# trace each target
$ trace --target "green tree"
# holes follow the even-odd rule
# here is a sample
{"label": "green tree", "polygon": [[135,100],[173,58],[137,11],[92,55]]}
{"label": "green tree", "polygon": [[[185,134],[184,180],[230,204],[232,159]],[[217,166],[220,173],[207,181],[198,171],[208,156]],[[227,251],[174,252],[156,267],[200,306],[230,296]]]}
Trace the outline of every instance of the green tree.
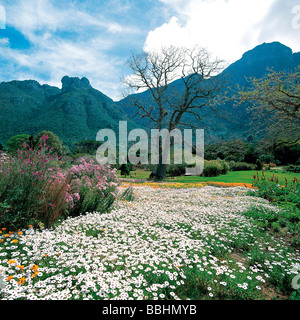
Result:
{"label": "green tree", "polygon": [[85,140],[77,142],[74,143],[74,154],[78,153],[95,154],[98,148],[102,143],[101,142],[89,139],[87,140]]}
{"label": "green tree", "polygon": [[282,144],[294,144],[298,142],[300,137],[300,66],[291,72],[282,71],[276,72],[270,69],[268,74],[264,77],[259,79],[255,78],[248,78],[249,88],[242,88],[235,97],[237,104],[248,103],[248,108],[251,113],[253,121],[252,122],[253,128],[256,132],[263,131],[267,133],[267,136],[272,137],[273,143],[276,139],[277,146],[282,140]]}
{"label": "green tree", "polygon": [[69,153],[70,153],[69,149],[66,147],[57,135],[50,131],[40,131],[36,136],[34,140],[35,147],[39,147],[42,142],[41,137],[43,136],[47,136],[46,144],[51,148],[53,148],[54,153],[55,153],[59,156],[63,156]]}
{"label": "green tree", "polygon": [[120,168],[121,172],[121,175],[125,175],[125,177],[128,175],[130,175],[130,167],[128,163],[124,164],[122,164]]}
{"label": "green tree", "polygon": [[30,135],[26,134],[21,134],[14,136],[9,139],[6,143],[7,147],[8,147],[8,151],[12,153],[15,152],[20,149],[23,148],[24,143],[28,145],[29,141]]}

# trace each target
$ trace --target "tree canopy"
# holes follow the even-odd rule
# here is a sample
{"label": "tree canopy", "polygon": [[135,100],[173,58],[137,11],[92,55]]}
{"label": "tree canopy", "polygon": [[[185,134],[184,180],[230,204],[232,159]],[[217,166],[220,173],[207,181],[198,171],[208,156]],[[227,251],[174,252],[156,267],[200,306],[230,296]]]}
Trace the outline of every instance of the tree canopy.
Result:
{"label": "tree canopy", "polygon": [[285,143],[298,143],[300,136],[299,127],[300,129],[300,65],[296,70],[276,72],[272,70],[264,77],[259,79],[255,78],[251,78],[247,79],[250,85],[248,89],[242,88],[235,97],[238,104],[245,103],[249,103],[249,111],[251,112],[253,120],[253,127],[257,130],[262,130],[266,131],[268,135],[281,140]]}

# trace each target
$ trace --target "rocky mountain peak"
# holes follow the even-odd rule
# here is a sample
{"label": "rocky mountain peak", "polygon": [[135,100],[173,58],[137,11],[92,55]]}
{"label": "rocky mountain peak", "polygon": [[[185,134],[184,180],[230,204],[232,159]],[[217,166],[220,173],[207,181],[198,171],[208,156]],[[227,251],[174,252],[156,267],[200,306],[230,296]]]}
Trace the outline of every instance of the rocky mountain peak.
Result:
{"label": "rocky mountain peak", "polygon": [[284,45],[279,42],[274,42],[270,43],[264,43],[255,47],[254,49],[250,50],[243,54],[242,59],[244,63],[249,65],[257,63],[264,61],[278,61],[283,62],[282,64],[290,63],[293,59],[293,54],[292,49]]}
{"label": "rocky mountain peak", "polygon": [[87,78],[83,77],[81,79],[77,77],[72,77],[64,76],[61,81],[62,83],[62,91],[63,93],[72,91],[85,90],[86,90],[92,87],[91,86],[89,81]]}

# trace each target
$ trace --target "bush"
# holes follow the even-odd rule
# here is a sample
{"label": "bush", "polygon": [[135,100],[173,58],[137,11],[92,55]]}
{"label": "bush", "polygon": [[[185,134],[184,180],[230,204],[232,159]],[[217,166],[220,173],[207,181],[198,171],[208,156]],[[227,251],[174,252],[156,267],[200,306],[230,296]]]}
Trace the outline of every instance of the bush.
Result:
{"label": "bush", "polygon": [[69,171],[65,175],[65,177],[71,176],[71,179],[69,185],[69,189],[66,195],[67,201],[69,205],[69,215],[74,216],[87,212],[91,212],[95,211],[100,212],[104,212],[108,210],[113,203],[116,196],[115,191],[117,186],[116,179],[116,169],[112,169],[108,164],[98,164],[89,159],[81,158],[77,165],[73,165]]}
{"label": "bush", "polygon": [[257,158],[256,163],[257,168],[255,169],[260,170],[262,169],[262,163],[260,159],[258,159]]}
{"label": "bush", "polygon": [[53,149],[53,153],[54,152],[59,156],[63,156],[69,153],[70,153],[69,149],[66,147],[57,135],[50,131],[44,131],[46,130],[39,132],[35,138],[33,143],[35,144],[37,148],[39,147],[41,143],[43,143],[42,137],[47,137],[47,146]]}
{"label": "bush", "polygon": [[300,173],[300,165],[290,165],[285,168],[285,169],[287,172]]}
{"label": "bush", "polygon": [[220,163],[222,167],[221,175],[222,174],[228,174],[226,173],[230,170],[230,166],[226,163],[228,162],[222,161],[220,161]]}
{"label": "bush", "polygon": [[120,168],[121,172],[121,175],[126,175],[124,176],[130,175],[130,167],[128,163],[124,164],[122,164]]}
{"label": "bush", "polygon": [[34,150],[29,148],[25,145],[22,150],[18,150],[16,156],[1,155],[0,168],[2,178],[0,182],[0,207],[1,223],[13,229],[23,228],[29,224],[37,225],[40,220],[48,225],[53,221],[59,218],[67,207],[66,203],[62,197],[66,192],[68,180],[53,179],[59,172],[57,166],[58,158],[52,155],[50,149],[45,147],[45,143],[46,139],[44,139],[43,144],[39,150]]}
{"label": "bush", "polygon": [[232,163],[231,168],[232,171],[242,171],[255,170],[256,166],[252,164],[249,164],[245,162],[235,162],[237,163]]}
{"label": "bush", "polygon": [[30,136],[31,135],[25,134],[22,134],[11,137],[6,143],[8,148],[8,150],[11,154],[12,153],[16,152],[18,149],[22,148],[22,147],[24,143],[28,143]]}
{"label": "bush", "polygon": [[52,155],[52,151],[46,144],[47,136],[41,136],[42,143],[37,151],[26,146],[23,149],[18,151],[16,156],[9,156],[4,153],[0,154],[0,171],[2,179],[0,181],[0,225],[7,227],[13,230],[25,228],[29,225],[37,227],[41,221],[46,227],[52,226],[59,218],[95,210],[102,212],[108,209],[116,198],[114,192],[117,185],[114,181],[116,177],[116,170],[112,170],[108,165],[102,165],[94,164],[91,160],[80,159],[78,164],[63,172],[59,166],[59,157],[56,155]]}
{"label": "bush", "polygon": [[212,177],[220,175],[224,169],[221,161],[216,160],[213,160],[209,161],[205,161],[203,173],[203,176],[208,177]]}
{"label": "bush", "polygon": [[266,164],[268,164],[272,162],[273,164],[275,160],[274,157],[275,156],[269,155],[264,154],[259,157],[260,161]]}
{"label": "bush", "polygon": [[185,174],[185,170],[186,166],[183,164],[172,164],[167,167],[167,175],[172,176],[170,177],[181,176]]}

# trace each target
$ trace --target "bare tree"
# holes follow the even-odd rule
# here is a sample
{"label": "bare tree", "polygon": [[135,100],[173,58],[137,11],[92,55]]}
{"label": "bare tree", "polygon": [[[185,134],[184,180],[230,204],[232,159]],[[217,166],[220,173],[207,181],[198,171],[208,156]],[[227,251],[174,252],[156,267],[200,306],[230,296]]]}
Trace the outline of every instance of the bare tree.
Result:
{"label": "bare tree", "polygon": [[[137,53],[133,53],[128,61],[128,65],[132,71],[132,75],[125,78],[124,83],[128,88],[136,91],[140,90],[143,91],[148,90],[151,98],[147,101],[139,98],[139,95],[130,95],[130,101],[131,107],[136,108],[136,112],[140,117],[150,119],[155,129],[161,130],[165,128],[171,131],[179,126],[186,126],[193,127],[191,122],[188,123],[184,121],[184,115],[192,115],[200,123],[207,114],[207,109],[216,110],[212,101],[216,96],[222,86],[222,82],[221,77],[216,77],[224,67],[223,61],[216,59],[212,61],[208,52],[203,48],[197,46],[192,49],[175,47],[172,46],[156,51]],[[160,157],[158,168],[158,178],[163,179],[166,175],[166,165],[163,164]]]}

